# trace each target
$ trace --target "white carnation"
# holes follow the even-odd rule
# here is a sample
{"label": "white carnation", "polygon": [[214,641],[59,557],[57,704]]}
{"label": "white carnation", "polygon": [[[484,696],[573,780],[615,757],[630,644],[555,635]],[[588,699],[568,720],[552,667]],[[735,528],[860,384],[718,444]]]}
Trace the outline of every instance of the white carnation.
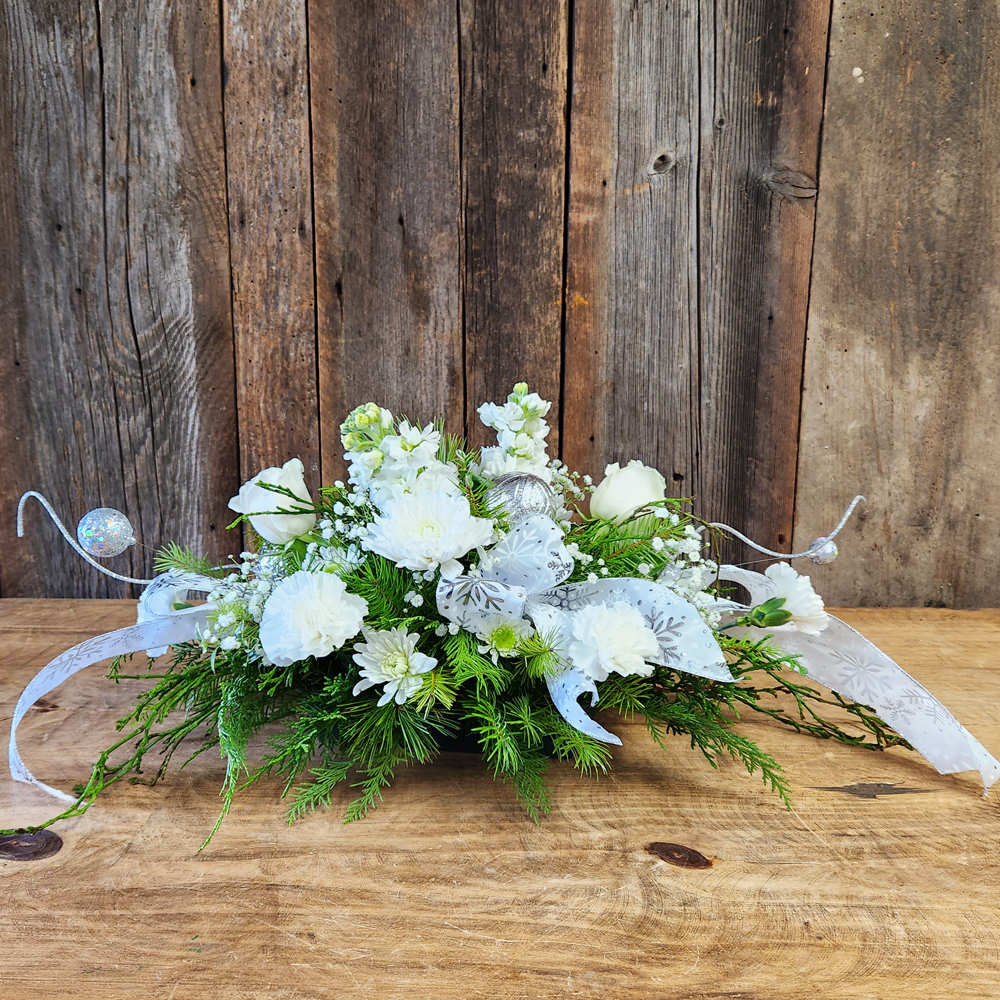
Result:
{"label": "white carnation", "polygon": [[261,644],[268,658],[277,666],[286,666],[311,656],[322,657],[339,648],[360,630],[368,603],[362,598],[347,592],[344,582],[334,574],[300,570],[283,580],[273,591],[265,603],[259,634]]}
{"label": "white carnation", "polygon": [[403,628],[376,631],[363,627],[364,642],[355,644],[354,660],[361,668],[361,679],[352,690],[355,696],[377,684],[386,684],[377,706],[384,706],[393,700],[400,705],[404,703],[418,691],[422,683],[420,675],[432,670],[437,664],[437,660],[415,650],[419,635],[415,633],[409,633]]}
{"label": "white carnation", "polygon": [[781,608],[792,616],[790,621],[781,626],[775,627],[775,631],[792,630],[812,635],[817,635],[828,626],[830,616],[826,613],[822,599],[815,591],[808,576],[802,576],[785,561],[770,565],[764,573],[772,582],[777,590],[775,596],[784,598],[785,602]]}
{"label": "white carnation", "polygon": [[440,568],[443,575],[452,576],[462,571],[458,558],[473,549],[490,543],[494,529],[493,521],[472,516],[468,500],[464,495],[456,496],[440,491],[403,495],[390,501],[369,527],[362,543],[365,548],[394,562],[397,567],[423,572]]}
{"label": "white carnation", "polygon": [[653,668],[646,662],[646,658],[655,655],[660,647],[657,638],[637,608],[622,601],[609,605],[605,603],[585,606],[572,615],[572,641],[567,649],[571,660],[591,680],[604,682],[612,671],[624,675],[635,674],[648,677]]}

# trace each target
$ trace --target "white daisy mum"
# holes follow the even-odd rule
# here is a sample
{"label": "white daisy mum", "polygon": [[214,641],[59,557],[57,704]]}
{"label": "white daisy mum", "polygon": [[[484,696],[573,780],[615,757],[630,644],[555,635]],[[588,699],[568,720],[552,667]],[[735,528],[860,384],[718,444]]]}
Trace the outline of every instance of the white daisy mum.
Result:
{"label": "white daisy mum", "polygon": [[368,603],[362,598],[347,592],[344,582],[335,574],[300,570],[280,582],[265,603],[259,631],[260,643],[270,661],[279,666],[286,666],[311,656],[322,657],[339,648],[360,630]]}
{"label": "white daisy mum", "polygon": [[776,597],[784,598],[785,602],[781,608],[792,616],[790,621],[783,625],[776,627],[776,630],[797,631],[812,635],[817,635],[828,626],[830,617],[825,611],[823,600],[813,589],[809,576],[802,576],[785,561],[770,565],[765,571],[765,575],[772,581],[776,589]]}
{"label": "white daisy mum", "polygon": [[516,655],[516,648],[520,640],[531,635],[534,631],[530,623],[522,619],[517,619],[508,615],[494,614],[483,620],[476,630],[477,637],[485,644],[477,648],[480,654],[490,655],[495,664],[500,656],[507,657]]}
{"label": "white daisy mum", "polygon": [[659,643],[655,634],[636,607],[623,601],[610,604],[603,603],[585,606],[572,614],[572,641],[568,648],[569,658],[592,681],[604,681],[613,672],[625,675],[649,676],[653,668],[645,659],[658,653]]}
{"label": "white daisy mum", "polygon": [[443,575],[452,576],[462,571],[459,557],[478,547],[487,545],[493,536],[494,524],[492,520],[472,516],[469,502],[464,495],[456,496],[440,491],[430,491],[425,493],[405,494],[389,502],[383,514],[376,516],[362,542],[364,547],[394,562],[397,567],[423,572],[440,568]]}
{"label": "white daisy mum", "polygon": [[362,630],[365,641],[355,645],[354,661],[361,667],[361,679],[352,690],[355,696],[373,686],[384,683],[383,693],[377,704],[381,707],[393,700],[399,705],[403,704],[418,691],[422,683],[421,675],[433,669],[437,664],[437,659],[415,650],[419,635],[415,633],[408,633],[404,627],[374,632],[365,625]]}

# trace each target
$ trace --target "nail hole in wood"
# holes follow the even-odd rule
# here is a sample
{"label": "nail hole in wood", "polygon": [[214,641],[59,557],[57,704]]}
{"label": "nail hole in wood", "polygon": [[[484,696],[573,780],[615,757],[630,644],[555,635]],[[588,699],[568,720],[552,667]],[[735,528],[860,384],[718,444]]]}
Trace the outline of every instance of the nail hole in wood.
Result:
{"label": "nail hole in wood", "polygon": [[61,838],[51,830],[43,830],[31,833],[0,835],[0,860],[21,861],[30,861],[43,859],[54,855],[59,852],[63,845]]}
{"label": "nail hole in wood", "polygon": [[704,869],[712,867],[712,861],[698,851],[678,844],[662,842],[654,842],[647,845],[645,850],[649,853],[672,865],[693,869]]}

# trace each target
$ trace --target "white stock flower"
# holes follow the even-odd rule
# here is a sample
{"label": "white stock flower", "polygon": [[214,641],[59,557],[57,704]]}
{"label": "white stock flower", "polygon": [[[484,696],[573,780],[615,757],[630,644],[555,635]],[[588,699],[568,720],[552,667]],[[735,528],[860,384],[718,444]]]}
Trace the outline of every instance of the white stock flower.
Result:
{"label": "white stock flower", "polygon": [[403,419],[398,426],[398,434],[385,436],[378,447],[392,462],[419,468],[426,466],[435,460],[442,435],[430,423],[422,428],[412,425]]}
{"label": "white stock flower", "polygon": [[[537,393],[528,393],[526,383],[517,383],[505,404],[483,403],[478,410],[482,423],[498,432],[499,454],[495,454],[493,449],[482,449],[481,458],[487,476],[493,478],[507,472],[528,471],[539,475],[538,469],[547,468],[548,462],[545,440],[550,429],[544,418],[552,404],[540,398]],[[513,467],[501,455],[514,460]]]}
{"label": "white stock flower", "polygon": [[792,616],[790,621],[781,626],[773,627],[776,631],[793,630],[816,636],[828,626],[830,616],[826,613],[822,599],[812,587],[810,577],[801,575],[785,561],[770,565],[764,573],[772,582],[777,590],[775,596],[784,598],[785,602],[781,609]]}
{"label": "white stock flower", "polygon": [[293,458],[280,467],[272,467],[263,470],[241,487],[239,493],[229,501],[228,507],[238,513],[247,515],[254,530],[267,541],[274,544],[283,544],[310,531],[316,523],[316,513],[309,511],[298,514],[280,514],[264,513],[282,508],[293,509],[297,506],[295,500],[257,485],[263,483],[285,487],[309,505],[312,501],[304,480],[304,466],[300,459]]}
{"label": "white stock flower", "polygon": [[322,657],[339,648],[360,630],[368,603],[362,598],[347,592],[344,582],[334,574],[299,570],[277,585],[265,603],[259,633],[261,645],[269,659],[276,665],[286,666],[310,656]]}
{"label": "white stock flower", "polygon": [[375,632],[366,626],[362,630],[365,641],[356,644],[353,659],[361,668],[361,679],[352,690],[355,696],[373,686],[384,683],[383,693],[378,702],[378,706],[384,706],[394,699],[397,704],[403,704],[418,691],[422,683],[420,675],[432,670],[437,664],[437,660],[415,650],[419,635],[415,633],[409,633],[403,627]]}
{"label": "white stock flower", "polygon": [[590,499],[590,512],[592,516],[613,520],[620,523],[636,510],[653,501],[664,500],[666,483],[661,473],[637,460],[631,460],[624,469],[617,463],[606,466],[605,477],[595,489]]}
{"label": "white stock flower", "polygon": [[457,470],[453,465],[434,460],[422,470],[415,466],[397,465],[388,462],[374,477],[369,485],[369,491],[372,502],[380,511],[384,511],[389,502],[404,495],[431,492],[438,492],[457,496],[463,493],[458,483]]}
{"label": "white stock flower", "polygon": [[582,670],[587,677],[595,681],[605,681],[611,672],[649,676],[653,669],[645,658],[655,655],[660,647],[657,637],[636,607],[623,601],[609,605],[605,603],[585,606],[572,614],[572,641],[568,648],[569,656],[574,665]]}
{"label": "white stock flower", "polygon": [[468,500],[464,495],[455,496],[438,490],[421,493],[405,494],[388,502],[383,513],[375,517],[362,542],[364,547],[394,562],[397,567],[422,572],[441,568],[442,575],[449,576],[462,572],[458,558],[473,549],[488,544],[494,532],[494,521],[472,516]]}

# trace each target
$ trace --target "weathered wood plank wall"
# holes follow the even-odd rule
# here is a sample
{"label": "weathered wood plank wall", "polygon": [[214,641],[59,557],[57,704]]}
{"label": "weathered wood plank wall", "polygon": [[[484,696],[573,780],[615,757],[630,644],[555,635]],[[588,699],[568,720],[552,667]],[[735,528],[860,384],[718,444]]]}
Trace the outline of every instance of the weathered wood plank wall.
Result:
{"label": "weathered wood plank wall", "polygon": [[967,607],[1000,605],[1000,133],[1000,9],[966,0],[911,4],[901,0],[872,6],[851,0],[834,6],[804,397],[795,542],[800,544],[836,516],[836,493],[858,487],[870,499],[859,519],[846,531],[842,548],[854,556],[816,571],[816,580],[842,603]]}
{"label": "weathered wood plank wall", "polygon": [[154,547],[172,537],[224,555],[239,540],[220,537],[230,493],[260,467],[300,454],[314,485],[342,475],[338,425],[347,408],[371,398],[420,418],[447,413],[449,428],[483,441],[474,408],[523,377],[556,402],[551,443],[571,464],[598,475],[606,462],[636,457],[657,465],[702,514],[738,525],[773,547],[802,546],[830,525],[856,488],[872,498],[839,563],[816,573],[830,599],[844,603],[998,603],[996,476],[980,458],[996,442],[997,274],[995,188],[997,67],[987,42],[997,17],[965,1],[946,12],[936,0],[869,11],[853,0],[684,0],[640,3],[629,0],[339,0],[150,0],[69,6],[62,0],[6,0],[0,25],[0,219],[9,237],[0,249],[0,453],[0,594],[81,596],[125,593],[66,557],[53,531],[31,516],[27,540],[14,538],[13,507],[23,489],[40,488],[72,519],[102,503],[127,510],[147,546],[111,564],[121,572],[148,573]]}

